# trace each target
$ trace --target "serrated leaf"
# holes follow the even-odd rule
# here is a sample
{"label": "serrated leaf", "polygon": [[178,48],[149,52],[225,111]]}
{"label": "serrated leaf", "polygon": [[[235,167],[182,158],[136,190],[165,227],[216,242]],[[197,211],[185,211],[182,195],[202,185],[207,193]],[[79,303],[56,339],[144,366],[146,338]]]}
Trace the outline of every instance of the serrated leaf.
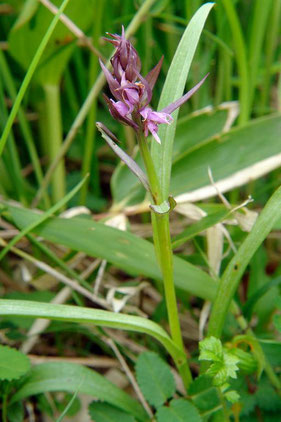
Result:
{"label": "serrated leaf", "polygon": [[49,363],[40,364],[32,368],[28,375],[24,379],[12,398],[11,402],[13,403],[36,394],[53,391],[63,391],[73,393],[77,391],[101,400],[105,400],[109,403],[117,407],[134,415],[138,420],[142,421],[146,420],[146,414],[138,402],[98,373],[81,365],[73,364],[65,362],[53,362]]}
{"label": "serrated leaf", "polygon": [[96,402],[92,402],[89,406],[89,413],[92,420],[92,421],[97,422],[134,422],[135,420],[132,416],[127,413],[123,412],[117,408],[113,406],[106,403]]}
{"label": "serrated leaf", "polygon": [[239,361],[239,358],[230,352],[226,351],[225,353],[224,351],[224,362],[227,369],[228,376],[232,378],[236,378],[237,376],[236,372],[237,372],[239,368],[238,367],[237,365]]}
{"label": "serrated leaf", "polygon": [[156,416],[158,422],[201,422],[202,420],[198,411],[194,405],[188,401],[183,399],[175,399],[171,401],[171,402],[169,407],[161,407],[157,412]]}
{"label": "serrated leaf", "polygon": [[232,390],[229,391],[224,394],[224,395],[227,400],[232,403],[235,403],[239,401],[240,397],[240,396],[236,391]]}
{"label": "serrated leaf", "polygon": [[11,348],[7,346],[0,345],[0,379],[9,381],[17,379],[24,375],[30,368],[30,362],[27,356],[15,349]]}
{"label": "serrated leaf", "polygon": [[199,345],[200,353],[199,360],[217,361],[221,361],[223,358],[223,352],[222,345],[220,340],[212,336],[212,337],[205,338],[204,340],[200,341]]}
{"label": "serrated leaf", "polygon": [[138,357],[136,365],[136,374],[138,383],[147,401],[155,407],[157,407],[164,403],[168,398],[172,397],[176,390],[175,381],[168,365],[154,352],[144,352]]}

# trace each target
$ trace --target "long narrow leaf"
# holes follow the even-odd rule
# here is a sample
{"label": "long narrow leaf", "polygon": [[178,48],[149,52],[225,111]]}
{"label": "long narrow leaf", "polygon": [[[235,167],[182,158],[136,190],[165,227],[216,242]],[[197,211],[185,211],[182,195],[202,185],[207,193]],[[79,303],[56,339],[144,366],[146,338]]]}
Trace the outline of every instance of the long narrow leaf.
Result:
{"label": "long narrow leaf", "polygon": [[52,215],[66,204],[79,190],[83,185],[88,177],[88,175],[86,175],[83,180],[78,183],[66,196],[59,201],[47,211],[41,215],[37,215],[37,218],[31,224],[27,226],[17,235],[16,235],[2,251],[0,254],[0,262],[4,256],[8,253],[12,246],[14,245],[22,238],[28,233],[32,231],[35,227],[41,224],[45,221]]}
{"label": "long narrow leaf", "polygon": [[242,244],[237,252],[228,265],[222,276],[219,286],[217,294],[211,314],[208,335],[213,336],[220,337],[228,310],[237,288],[240,280],[250,260],[258,248],[271,231],[275,224],[281,217],[281,210],[280,206],[281,200],[281,186],[271,197],[257,220],[252,230]]}
{"label": "long narrow leaf", "polygon": [[44,318],[53,320],[83,323],[91,323],[100,326],[113,328],[144,333],[153,337],[161,343],[171,355],[175,359],[183,353],[177,347],[162,327],[152,321],[142,317],[128,315],[101,310],[67,305],[62,305],[40,302],[2,299],[0,302],[0,315],[3,316],[11,315],[16,316],[22,316],[34,318]]}
{"label": "long narrow leaf", "polygon": [[[66,219],[62,218],[53,217],[43,224],[35,227],[33,231],[49,241],[67,246],[73,250],[82,251],[91,256],[102,258],[132,275],[142,275],[157,280],[162,281],[161,273],[156,260],[153,244],[128,232],[125,232],[91,220],[79,218]],[[206,273],[182,259],[176,256],[174,257],[175,275],[175,281],[176,287],[204,299],[212,300],[215,296],[217,286],[214,280]],[[6,203],[6,209],[10,212],[17,226],[23,228],[31,224],[38,219],[38,214],[29,210]]]}
{"label": "long narrow leaf", "polygon": [[57,14],[54,17],[40,44],[32,61],[26,74],[19,91],[10,114],[1,138],[0,141],[0,156],[1,156],[7,140],[10,131],[13,123],[16,116],[25,93],[29,85],[31,79],[35,71],[50,38],[52,34],[55,29],[61,15],[68,4],[69,0],[64,0],[59,9]]}
{"label": "long narrow leaf", "polygon": [[142,407],[138,402],[97,372],[84,366],[67,362],[49,362],[44,364],[35,365],[27,375],[21,382],[16,391],[11,398],[11,403],[15,403],[34,395],[50,392],[58,392],[62,391],[72,393],[78,391],[93,398],[105,401],[135,416],[140,421],[146,421],[147,417]]}
{"label": "long narrow leaf", "polygon": [[[169,70],[162,92],[158,107],[159,111],[182,96],[193,57],[195,53],[198,42],[206,20],[211,9],[215,3],[206,3],[198,10],[191,20],[186,29],[179,44]],[[170,177],[172,158],[173,144],[177,122],[178,110],[173,113],[174,122],[170,125],[162,125],[159,129],[159,136],[162,141],[161,146],[154,142],[152,146],[152,155],[160,181],[161,188],[164,198],[167,198],[169,193]]]}

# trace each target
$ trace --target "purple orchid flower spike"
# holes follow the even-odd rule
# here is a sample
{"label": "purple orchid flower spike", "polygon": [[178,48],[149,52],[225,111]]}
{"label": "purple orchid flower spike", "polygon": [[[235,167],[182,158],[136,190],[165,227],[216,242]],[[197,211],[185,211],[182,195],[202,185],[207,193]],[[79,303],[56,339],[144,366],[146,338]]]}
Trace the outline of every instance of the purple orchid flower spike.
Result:
{"label": "purple orchid flower spike", "polygon": [[110,72],[100,60],[100,64],[105,76],[112,94],[117,101],[110,99],[104,95],[104,97],[113,118],[124,124],[132,127],[137,131],[142,131],[146,137],[151,133],[155,140],[159,143],[161,143],[158,133],[158,124],[171,124],[173,120],[171,113],[185,103],[200,87],[204,82],[208,75],[207,75],[193,88],[180,98],[158,112],[152,110],[149,106],[152,96],[152,91],[159,75],[163,60],[163,56],[156,66],[144,77],[140,74],[141,66],[141,62],[137,52],[130,42],[125,37],[125,31],[122,25],[122,35],[108,34],[113,39],[104,38],[116,47],[116,51],[111,59],[113,73]]}

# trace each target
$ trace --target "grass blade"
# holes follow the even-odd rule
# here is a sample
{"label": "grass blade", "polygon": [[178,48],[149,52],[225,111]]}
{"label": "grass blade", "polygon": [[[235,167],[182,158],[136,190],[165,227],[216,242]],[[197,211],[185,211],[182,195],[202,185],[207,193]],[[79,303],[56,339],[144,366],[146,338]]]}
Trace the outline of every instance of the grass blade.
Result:
{"label": "grass blade", "polygon": [[145,318],[95,309],[66,305],[60,305],[40,302],[4,299],[0,301],[0,315],[3,316],[11,315],[16,316],[22,316],[34,318],[45,318],[53,320],[83,323],[91,323],[99,326],[138,332],[147,334],[158,340],[176,361],[181,356],[181,352],[176,346],[164,329],[154,322]]}
{"label": "grass blade", "polygon": [[29,225],[25,227],[22,231],[11,240],[8,245],[4,248],[0,254],[0,262],[11,248],[13,246],[23,237],[30,232],[36,227],[45,221],[56,212],[66,204],[79,190],[83,185],[87,179],[88,175],[86,175],[83,180],[78,183],[68,194],[43,214],[38,216],[36,220]]}
{"label": "grass blade", "polygon": [[209,325],[208,335],[211,336],[220,337],[228,310],[237,288],[240,280],[249,262],[258,248],[270,232],[276,222],[280,219],[281,215],[280,203],[281,201],[281,186],[271,197],[257,220],[252,230],[242,244],[237,252],[228,265],[222,276],[212,310]]}

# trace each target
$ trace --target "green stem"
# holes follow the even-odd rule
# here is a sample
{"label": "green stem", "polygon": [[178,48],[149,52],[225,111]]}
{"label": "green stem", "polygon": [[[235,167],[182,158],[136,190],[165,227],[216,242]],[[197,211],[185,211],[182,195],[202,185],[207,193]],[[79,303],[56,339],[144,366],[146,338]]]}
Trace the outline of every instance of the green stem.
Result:
{"label": "green stem", "polygon": [[[61,117],[60,96],[59,85],[44,85],[45,97],[46,115],[48,134],[48,146],[49,158],[50,162],[54,161],[60,149],[62,142],[62,121]],[[52,194],[54,202],[58,201],[65,196],[65,169],[63,159],[56,169],[53,174],[52,181]]]}
{"label": "green stem", "polygon": [[[83,157],[82,168],[82,178],[86,174],[90,172],[93,159],[97,162],[96,155],[94,158],[94,153],[96,137],[96,124],[97,98],[96,96],[89,111],[87,122],[85,145]],[[96,25],[94,25],[92,40],[93,41],[93,45],[97,45],[100,36],[103,19],[102,20],[105,3],[104,0],[98,0],[95,10],[95,19]],[[91,55],[90,60],[90,71],[89,84],[91,88],[94,84],[97,77],[99,68],[98,57]],[[90,180],[89,178],[82,188],[80,194],[80,204],[85,204],[86,202],[88,187]],[[98,169],[96,169],[96,178],[98,174]],[[95,183],[95,186],[98,186],[98,183]]]}
{"label": "green stem", "polygon": [[[175,288],[174,283],[173,254],[172,250],[169,223],[169,214],[158,214],[154,213],[152,221],[153,219],[154,244],[156,253],[161,269],[163,276],[163,280],[165,295],[165,300],[167,308],[169,324],[172,339],[180,350],[184,351],[184,346],[181,331],[178,312]],[[139,132],[137,136],[141,153],[146,169],[151,189],[153,199],[156,204],[161,204],[163,200],[160,188],[160,185],[146,140],[143,135]],[[177,362],[177,366],[186,388],[188,387],[192,380],[192,376],[186,358],[180,362]]]}
{"label": "green stem", "polygon": [[239,91],[239,99],[240,103],[241,111],[239,118],[239,123],[242,125],[248,121],[250,114],[249,91],[249,79],[248,70],[247,55],[245,43],[241,27],[238,16],[236,12],[234,4],[232,0],[220,0],[226,12],[230,27],[232,32],[233,38],[234,47],[236,55],[235,57],[237,62],[238,70],[240,78]]}
{"label": "green stem", "polygon": [[249,48],[249,106],[250,110],[254,101],[255,90],[257,83],[260,60],[263,52],[262,49],[265,34],[268,28],[266,25],[268,20],[268,16],[272,5],[270,0],[265,1],[263,0],[257,0],[254,3],[253,21],[251,29]]}
{"label": "green stem", "polygon": [[8,399],[8,395],[6,392],[3,396],[2,405],[2,422],[6,422],[8,421],[7,416]]}
{"label": "green stem", "polygon": [[262,87],[263,87],[261,95],[260,112],[262,115],[263,113],[269,98],[270,87],[271,77],[271,68],[273,61],[279,34],[280,24],[281,0],[273,0],[272,8],[271,10],[269,19],[270,23],[267,28],[267,36],[265,50],[265,70]]}
{"label": "green stem", "polygon": [[[43,175],[39,159],[38,157],[31,130],[22,108],[20,106],[18,110],[18,115],[19,123],[23,137],[25,141],[28,152],[33,166],[35,175],[38,185],[40,185],[43,179]],[[16,90],[14,82],[4,54],[0,49],[0,64],[1,70],[7,91],[13,103],[16,99]],[[46,209],[50,206],[50,201],[48,197],[47,192],[44,192],[44,201]]]}

